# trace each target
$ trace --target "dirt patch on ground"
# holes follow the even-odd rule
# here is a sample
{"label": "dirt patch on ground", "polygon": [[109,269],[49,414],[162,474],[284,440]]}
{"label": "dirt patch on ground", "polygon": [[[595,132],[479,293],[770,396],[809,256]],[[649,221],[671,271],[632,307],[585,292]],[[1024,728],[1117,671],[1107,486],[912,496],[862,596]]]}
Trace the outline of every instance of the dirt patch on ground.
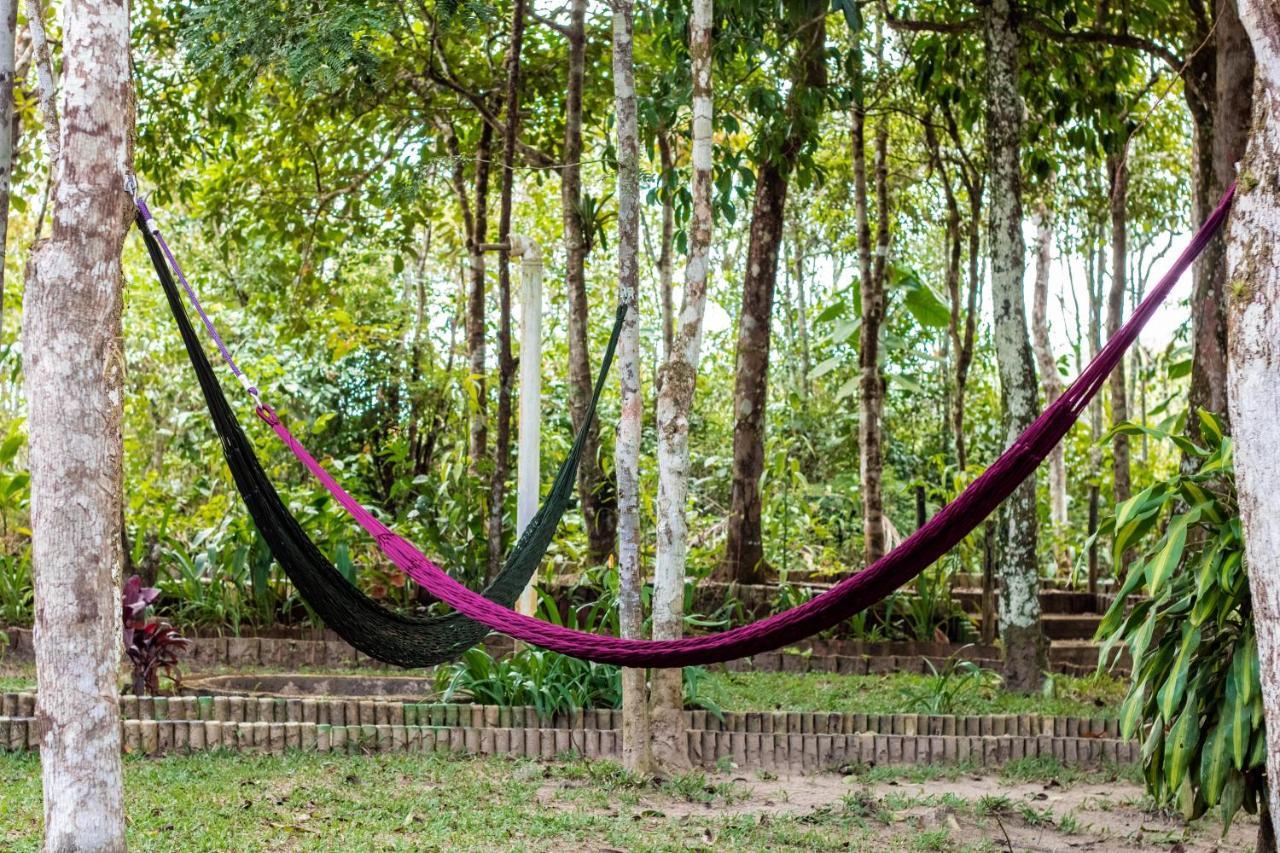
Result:
{"label": "dirt patch on ground", "polygon": [[537,799],[548,809],[592,809],[613,815],[628,809],[636,820],[652,820],[657,831],[664,822],[684,822],[704,816],[719,821],[738,816],[813,821],[838,813],[858,815],[888,849],[977,849],[1027,851],[1106,851],[1167,850],[1179,853],[1205,853],[1253,849],[1258,820],[1241,813],[1225,839],[1215,815],[1190,825],[1177,816],[1153,811],[1140,786],[1122,782],[1061,784],[1057,782],[1013,783],[995,776],[966,776],[946,780],[868,782],[853,776],[819,775],[761,780],[751,775],[708,775],[703,784],[638,789],[633,796],[592,802],[591,783],[584,780],[549,780],[538,790]]}

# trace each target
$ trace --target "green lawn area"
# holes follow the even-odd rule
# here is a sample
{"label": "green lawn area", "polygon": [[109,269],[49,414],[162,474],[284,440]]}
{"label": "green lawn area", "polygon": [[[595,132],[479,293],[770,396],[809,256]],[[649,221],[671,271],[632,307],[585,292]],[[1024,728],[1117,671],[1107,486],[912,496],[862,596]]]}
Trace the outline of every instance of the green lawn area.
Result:
{"label": "green lawn area", "polygon": [[[294,753],[279,757],[217,753],[198,756],[126,759],[128,842],[131,850],[386,849],[593,849],[990,850],[992,798],[953,794],[976,784],[974,770],[964,766],[869,770],[846,778],[827,773],[815,778],[777,780],[765,774],[720,779],[694,773],[657,784],[642,781],[610,763],[575,760],[546,764],[523,760],[422,755],[334,756]],[[0,848],[36,851],[42,826],[38,757],[0,753]],[[1021,762],[986,780],[987,787],[1009,794],[1006,822],[1017,821],[1018,785],[1037,791],[1051,779],[1056,791],[1103,784],[1129,792],[1115,802],[1131,810],[1141,795],[1128,771],[1078,772],[1050,762]],[[960,823],[933,824],[938,809],[960,816]],[[1050,821],[1060,831],[1079,832],[1065,817]],[[934,784],[933,792],[911,785]],[[1027,820],[1051,820],[1031,813]]]}
{"label": "green lawn area", "polygon": [[711,693],[726,711],[815,711],[868,713],[931,713],[940,689],[955,688],[945,713],[967,715],[1039,713],[1043,714],[1109,718],[1116,715],[1126,689],[1126,681],[1105,675],[1083,678],[1056,676],[1052,679],[1050,695],[1017,695],[1002,690],[991,678],[975,679],[959,687],[954,680],[945,683],[932,676],[909,674],[857,676],[816,673],[716,673],[711,679]]}

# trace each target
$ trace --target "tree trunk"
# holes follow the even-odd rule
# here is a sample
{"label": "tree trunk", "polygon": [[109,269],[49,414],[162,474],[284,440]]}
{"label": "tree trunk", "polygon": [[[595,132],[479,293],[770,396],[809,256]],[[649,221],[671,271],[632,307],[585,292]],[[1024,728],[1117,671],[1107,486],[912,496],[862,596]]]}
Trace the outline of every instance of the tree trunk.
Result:
{"label": "tree trunk", "polygon": [[[575,431],[580,429],[590,401],[593,383],[589,352],[589,311],[585,280],[586,240],[582,218],[581,166],[582,154],[582,107],[586,46],[585,26],[586,0],[572,0],[567,31],[569,60],[565,106],[565,130],[561,176],[561,203],[566,253],[565,282],[569,308],[567,325],[569,356],[570,416]],[[587,434],[577,475],[578,494],[588,541],[588,556],[594,562],[604,561],[613,550],[616,520],[611,502],[603,499],[600,486],[604,476],[600,464],[599,423],[594,421]]]}
{"label": "tree trunk", "polygon": [[[675,327],[673,296],[674,262],[674,199],[670,193],[661,193],[661,241],[658,265],[660,302],[662,314],[663,358],[669,358],[672,353]],[[661,175],[671,174],[675,167],[669,131],[664,128],[656,135],[659,150]]]}
{"label": "tree trunk", "polygon": [[[1106,305],[1106,328],[1108,339],[1117,333],[1124,321],[1125,298],[1127,293],[1127,207],[1128,171],[1125,157],[1123,153],[1109,157],[1108,170],[1110,179],[1109,202],[1111,229],[1111,278]],[[1117,506],[1131,495],[1130,473],[1130,443],[1128,434],[1114,433],[1112,439],[1113,499]],[[1128,412],[1125,359],[1121,359],[1109,378],[1112,427],[1128,420]]]}
{"label": "tree trunk", "polygon": [[[613,20],[613,67],[617,145],[618,238],[617,242],[619,297],[629,308],[616,352],[620,381],[621,408],[615,446],[615,462],[618,497],[618,537],[619,605],[622,636],[640,638],[643,620],[641,593],[643,578],[640,562],[639,461],[644,402],[639,379],[640,358],[638,325],[639,171],[639,141],[633,53],[633,5],[631,0],[612,0]],[[630,772],[647,773],[652,770],[645,669],[622,669],[623,704],[623,764]]]}
{"label": "tree trunk", "polygon": [[772,309],[790,168],[793,161],[814,134],[816,122],[805,119],[805,94],[809,89],[825,85],[825,5],[815,0],[788,0],[787,21],[798,42],[795,70],[787,103],[790,128],[779,149],[758,166],[738,334],[734,396],[735,421],[733,443],[731,502],[725,557],[719,573],[740,583],[760,583],[767,577],[762,540],[760,479],[763,473],[765,415]]}
{"label": "tree trunk", "polygon": [[17,25],[17,0],[0,0],[0,333],[3,329],[3,309],[5,285],[5,266],[3,262],[6,253],[14,156],[16,122],[14,108],[15,64],[15,49]]}
{"label": "tree trunk", "polygon": [[490,486],[488,529],[488,560],[487,577],[490,581],[498,575],[503,559],[504,510],[507,479],[510,466],[512,405],[515,365],[512,350],[510,248],[515,149],[518,137],[521,55],[526,0],[515,0],[513,5],[510,41],[508,48],[502,171],[500,185],[500,208],[498,230],[499,306],[498,353],[499,380],[494,465]]}
{"label": "tree trunk", "polygon": [[[950,175],[943,159],[936,132],[930,118],[924,122],[924,135],[932,166],[941,180],[947,207],[945,242],[947,249],[947,259],[945,273],[945,287],[949,300],[948,339],[949,354],[953,365],[957,365],[964,346],[961,334],[961,325],[964,313],[961,295],[961,269],[963,249],[961,230],[961,214]],[[946,428],[958,461],[963,441],[956,428],[957,420],[957,389],[950,389],[947,397]]]}
{"label": "tree trunk", "polygon": [[[1104,269],[1103,250],[1103,240],[1100,230],[1091,236],[1086,263],[1086,281],[1088,289],[1088,317],[1086,333],[1090,360],[1096,357],[1102,345],[1102,297]],[[1103,434],[1103,407],[1101,395],[1096,395],[1089,406],[1090,443],[1089,450],[1090,479],[1087,534],[1091,537],[1097,530],[1100,514],[1102,457],[1100,444]],[[1088,558],[1088,592],[1096,594],[1100,571],[1100,555],[1096,540],[1089,545]]]}
{"label": "tree trunk", "polygon": [[[878,121],[874,140],[876,209],[877,223],[874,255],[872,251],[865,159],[865,87],[860,41],[854,47],[855,72],[859,79],[855,87],[862,96],[854,104],[853,121],[855,192],[860,273],[861,323],[859,331],[859,456],[862,508],[864,565],[871,565],[885,553],[885,530],[883,494],[882,414],[884,385],[879,368],[879,342],[885,311],[885,273],[888,248],[887,162],[888,120]],[[881,24],[877,22],[876,44],[877,72],[883,71],[883,38]]]}
{"label": "tree trunk", "polygon": [[800,368],[799,383],[803,402],[807,405],[810,396],[809,377],[811,370],[811,352],[808,328],[808,300],[806,278],[808,266],[808,249],[810,244],[806,236],[802,234],[799,225],[794,225],[796,254],[794,271],[795,289],[795,310],[796,328],[800,349]]}
{"label": "tree trunk", "polygon": [[65,136],[53,173],[64,177],[53,186],[52,236],[36,244],[27,269],[23,347],[29,417],[32,543],[35,572],[35,647],[39,701],[37,712],[44,796],[45,850],[125,850],[117,676],[121,641],[120,609],[123,373],[121,252],[129,218],[123,186],[133,157],[130,148],[133,120],[128,7],[122,0],[71,0],[64,8]]}
{"label": "tree trunk", "polygon": [[[688,544],[689,415],[691,411],[700,356],[706,302],[712,228],[712,167],[713,147],[712,50],[713,0],[695,0],[692,11],[689,45],[693,83],[692,110],[692,213],[682,309],[661,373],[657,403],[658,465],[659,479],[656,512],[657,540],[653,606],[653,640],[679,639],[682,635],[685,573]],[[652,748],[654,761],[665,773],[690,767],[683,707],[683,670],[663,668],[652,673],[651,702]]]}
{"label": "tree trunk", "polygon": [[1227,257],[1233,289],[1229,313],[1228,397],[1234,431],[1237,481],[1258,646],[1267,738],[1267,770],[1271,820],[1280,821],[1280,750],[1280,464],[1280,432],[1275,428],[1280,419],[1280,104],[1280,10],[1269,0],[1240,0],[1240,15],[1252,41],[1256,67],[1252,129],[1230,225]]}
{"label": "tree trunk", "polygon": [[[1194,128],[1194,207],[1197,222],[1207,217],[1236,175],[1236,165],[1244,156],[1251,112],[1254,58],[1249,42],[1236,11],[1236,0],[1215,0],[1213,43],[1193,59],[1187,73],[1202,77],[1202,86],[1214,101],[1205,104],[1190,86],[1187,96]],[[1189,407],[1193,410],[1203,408],[1225,416],[1228,410],[1226,395],[1227,348],[1225,283],[1227,279],[1226,238],[1221,234],[1212,239],[1195,265],[1191,314],[1193,354]],[[1188,430],[1193,437],[1199,434],[1199,418],[1189,417]]]}
{"label": "tree trunk", "polygon": [[[1033,344],[1046,404],[1050,404],[1062,394],[1063,388],[1049,334],[1048,315],[1049,278],[1054,235],[1052,214],[1047,203],[1042,199],[1038,201],[1034,217],[1036,225],[1036,262],[1032,319]],[[1071,558],[1065,543],[1067,535],[1067,479],[1063,443],[1058,443],[1048,457],[1050,514],[1055,561],[1060,571],[1070,572]]]}
{"label": "tree trunk", "polygon": [[[1018,38],[1010,0],[994,0],[984,8],[984,25],[987,53],[987,128],[991,191],[990,218],[990,255],[995,341],[1005,432],[1010,442],[1035,419],[1036,413],[1036,376],[1027,328],[1024,298],[1025,247],[1022,234],[1020,151],[1023,106],[1018,87]],[[1000,565],[999,620],[1005,655],[1005,680],[1008,690],[1030,692],[1040,687],[1046,662],[1045,641],[1041,626],[1038,590],[1036,486],[1034,473],[1015,492],[1004,507],[1004,539]]]}
{"label": "tree trunk", "polygon": [[482,245],[487,238],[489,177],[492,146],[492,129],[487,123],[482,126],[475,158],[473,229],[468,243],[471,283],[468,298],[467,335],[471,380],[475,386],[475,401],[471,419],[469,455],[471,473],[477,474],[487,453],[486,335],[485,274],[485,260]]}

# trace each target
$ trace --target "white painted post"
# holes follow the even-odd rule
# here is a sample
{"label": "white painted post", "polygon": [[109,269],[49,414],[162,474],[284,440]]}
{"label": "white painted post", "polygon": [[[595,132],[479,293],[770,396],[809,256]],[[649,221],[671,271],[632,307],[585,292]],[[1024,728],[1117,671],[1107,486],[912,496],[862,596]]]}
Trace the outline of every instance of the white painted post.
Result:
{"label": "white painted post", "polygon": [[[511,239],[511,257],[521,257],[520,373],[517,458],[517,537],[522,534],[537,512],[540,494],[541,363],[542,291],[543,264],[540,246],[530,238],[514,235]],[[517,612],[532,616],[536,609],[536,598],[531,580],[517,602]]]}

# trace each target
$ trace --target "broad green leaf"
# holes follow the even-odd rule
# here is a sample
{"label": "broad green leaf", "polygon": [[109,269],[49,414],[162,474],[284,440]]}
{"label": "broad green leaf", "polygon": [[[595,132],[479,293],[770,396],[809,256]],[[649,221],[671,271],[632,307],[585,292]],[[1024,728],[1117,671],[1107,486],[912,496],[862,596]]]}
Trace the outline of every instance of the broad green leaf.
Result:
{"label": "broad green leaf", "polygon": [[907,289],[904,298],[904,305],[911,314],[922,326],[934,328],[946,328],[950,321],[950,311],[946,304],[935,294],[932,288],[921,281]]}
{"label": "broad green leaf", "polygon": [[809,379],[816,379],[831,372],[840,366],[840,359],[833,357],[818,363],[809,374]]}
{"label": "broad green leaf", "polygon": [[1224,438],[1225,433],[1221,422],[1217,415],[1206,409],[1202,408],[1196,408],[1196,414],[1202,427],[1203,434],[1210,437],[1216,442],[1222,442]]}
{"label": "broad green leaf", "polygon": [[1250,745],[1252,729],[1252,716],[1249,684],[1242,684],[1248,680],[1247,652],[1242,643],[1237,647],[1228,671],[1221,719],[1227,730],[1225,734],[1231,749],[1234,766],[1238,769],[1244,769],[1246,755]]}
{"label": "broad green leaf", "polygon": [[1230,750],[1223,724],[1219,722],[1206,740],[1201,752],[1200,786],[1208,806],[1212,807],[1218,804],[1223,788],[1232,769]]}
{"label": "broad green leaf", "polygon": [[1141,726],[1143,708],[1145,704],[1147,688],[1145,683],[1140,683],[1132,687],[1121,706],[1119,719],[1121,731],[1124,738],[1129,739],[1133,738]]}
{"label": "broad green leaf", "polygon": [[[1182,622],[1181,641],[1177,656],[1173,662],[1171,674],[1159,691],[1158,701],[1162,716],[1166,719],[1172,719],[1179,709],[1179,704],[1184,696],[1191,659],[1201,640],[1201,631],[1187,622]],[[1192,697],[1188,695],[1187,702],[1188,707],[1192,704]]]}
{"label": "broad green leaf", "polygon": [[1190,619],[1192,625],[1198,627],[1202,626],[1217,611],[1222,595],[1216,585],[1211,585],[1208,592],[1197,597],[1191,610]]}
{"label": "broad green leaf", "polygon": [[1165,747],[1165,776],[1170,790],[1178,790],[1182,785],[1200,735],[1199,716],[1199,706],[1197,698],[1193,693],[1188,696],[1186,702],[1177,719],[1169,731]]}
{"label": "broad green leaf", "polygon": [[1162,586],[1180,563],[1186,544],[1188,527],[1198,520],[1200,512],[1199,508],[1194,508],[1172,520],[1163,540],[1163,545],[1146,566],[1146,577],[1150,594],[1154,597],[1158,597]]}
{"label": "broad green leaf", "polygon": [[1146,575],[1143,568],[1135,566],[1127,574],[1124,582],[1117,594],[1095,633],[1095,638],[1104,639],[1113,633],[1123,621],[1126,611],[1126,600],[1140,585]]}
{"label": "broad green leaf", "polygon": [[1229,774],[1223,787],[1220,800],[1220,812],[1223,825],[1223,838],[1229,830],[1234,817],[1245,803],[1246,787],[1244,776],[1238,771],[1232,770]]}

